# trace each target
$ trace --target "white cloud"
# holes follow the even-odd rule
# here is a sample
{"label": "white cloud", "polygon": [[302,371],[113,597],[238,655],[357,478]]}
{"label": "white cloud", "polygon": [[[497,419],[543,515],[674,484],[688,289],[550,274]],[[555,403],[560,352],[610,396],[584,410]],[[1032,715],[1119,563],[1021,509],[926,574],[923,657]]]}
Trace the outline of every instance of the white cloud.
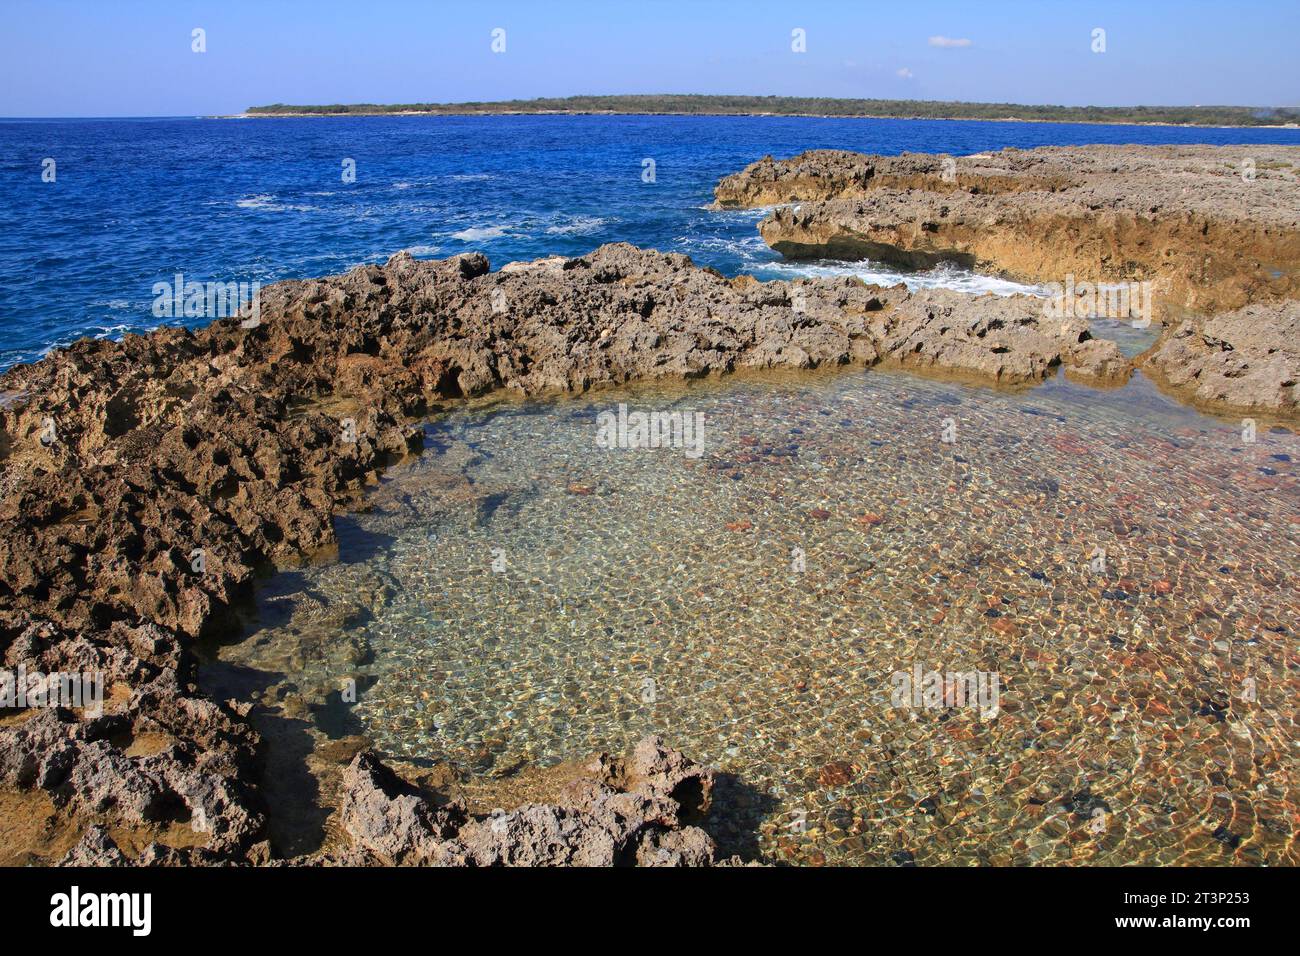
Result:
{"label": "white cloud", "polygon": [[904,79],[910,79],[913,77],[913,73],[909,68],[903,67],[896,71],[897,75],[898,76]]}
{"label": "white cloud", "polygon": [[951,38],[939,35],[929,37],[929,45],[944,48],[954,48],[967,47],[971,46],[971,40],[967,38]]}

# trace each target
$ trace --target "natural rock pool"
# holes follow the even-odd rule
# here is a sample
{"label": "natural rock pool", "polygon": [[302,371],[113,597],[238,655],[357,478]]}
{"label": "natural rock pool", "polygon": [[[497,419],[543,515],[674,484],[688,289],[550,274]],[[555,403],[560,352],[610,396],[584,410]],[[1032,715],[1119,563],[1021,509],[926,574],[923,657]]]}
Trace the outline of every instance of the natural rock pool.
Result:
{"label": "natural rock pool", "polygon": [[[708,828],[723,849],[772,862],[849,864],[1094,863],[1295,865],[1297,679],[1295,649],[1300,518],[1297,435],[1259,423],[1252,442],[1239,421],[1210,419],[1166,399],[1139,375],[1124,388],[1101,392],[1060,379],[1018,394],[875,370],[653,386],[550,402],[483,401],[430,422],[424,455],[390,470],[361,513],[339,519],[339,560],[277,575],[260,590],[255,629],[240,642],[217,648],[202,670],[208,690],[254,700],[264,728],[289,719],[297,730],[273,742],[267,790],[308,788],[315,809],[299,827],[280,825],[280,842],[302,851],[319,840],[343,741],[362,734],[392,758],[498,781],[600,750],[622,751],[649,732],[723,773]],[[623,403],[633,411],[703,414],[703,455],[676,448],[599,448],[597,417]],[[974,671],[997,681],[996,713],[963,705],[945,676],[936,695],[897,693],[898,676]]]}

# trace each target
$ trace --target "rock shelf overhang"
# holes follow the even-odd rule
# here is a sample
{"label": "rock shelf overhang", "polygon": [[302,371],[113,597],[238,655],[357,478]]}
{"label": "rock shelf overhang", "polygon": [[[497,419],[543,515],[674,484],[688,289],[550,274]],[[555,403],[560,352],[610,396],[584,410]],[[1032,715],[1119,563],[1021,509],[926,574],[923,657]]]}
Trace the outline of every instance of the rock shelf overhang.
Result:
{"label": "rock shelf overhang", "polygon": [[1145,283],[1153,295],[1151,312],[1166,328],[1161,342],[1140,360],[1164,387],[1209,410],[1294,418],[1300,358],[1296,337],[1300,273],[1300,146],[1102,146],[1013,149],[962,157],[921,154],[881,156],[817,149],[779,162],[767,156],[721,181],[714,191],[718,208],[777,206],[758,225],[765,243],[790,258],[872,259],[918,270],[946,262],[1015,279],[1056,285]]}

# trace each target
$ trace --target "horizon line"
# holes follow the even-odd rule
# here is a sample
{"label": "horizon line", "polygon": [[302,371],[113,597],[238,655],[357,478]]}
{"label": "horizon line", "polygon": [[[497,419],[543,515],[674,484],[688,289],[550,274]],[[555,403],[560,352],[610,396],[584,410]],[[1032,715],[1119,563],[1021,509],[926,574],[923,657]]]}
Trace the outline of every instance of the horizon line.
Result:
{"label": "horizon line", "polygon": [[[884,97],[792,96],[781,94],[697,93],[616,93],[523,97],[502,99],[407,102],[293,103],[276,102],[250,105],[237,113],[117,114],[33,114],[0,116],[0,120],[147,119],[188,119],[223,118],[300,110],[315,113],[357,111],[352,115],[365,115],[364,110],[421,113],[444,112],[450,114],[472,115],[505,106],[601,100],[615,101],[624,100],[706,101],[711,100],[751,101],[780,100],[801,103],[825,102],[830,103],[891,104],[898,109],[912,104],[929,108],[939,106],[973,108],[1003,107],[1022,110],[1097,111],[1105,113],[1122,113],[1128,111],[1229,111],[1243,113],[1294,113],[1300,121],[1300,105],[1190,104],[1067,105],[1056,103],[1030,103],[986,100],[903,99]],[[879,116],[863,113],[828,114],[815,111],[806,113],[790,110],[783,115],[825,116],[840,118],[997,119],[990,117],[936,117]],[[686,115],[753,115],[743,111],[711,112],[707,110]],[[560,107],[545,112],[591,113],[596,111]],[[656,110],[647,114],[674,115],[673,110]],[[599,112],[618,113],[627,111],[612,109]]]}

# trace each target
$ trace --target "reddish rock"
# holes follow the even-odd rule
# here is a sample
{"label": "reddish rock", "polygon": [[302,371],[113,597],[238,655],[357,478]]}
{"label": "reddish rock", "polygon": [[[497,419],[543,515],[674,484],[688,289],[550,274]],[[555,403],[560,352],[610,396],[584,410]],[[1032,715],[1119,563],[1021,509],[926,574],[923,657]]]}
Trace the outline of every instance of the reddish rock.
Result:
{"label": "reddish rock", "polygon": [[849,761],[834,761],[824,765],[818,772],[817,783],[823,787],[837,787],[844,786],[851,782],[855,775],[855,768]]}

